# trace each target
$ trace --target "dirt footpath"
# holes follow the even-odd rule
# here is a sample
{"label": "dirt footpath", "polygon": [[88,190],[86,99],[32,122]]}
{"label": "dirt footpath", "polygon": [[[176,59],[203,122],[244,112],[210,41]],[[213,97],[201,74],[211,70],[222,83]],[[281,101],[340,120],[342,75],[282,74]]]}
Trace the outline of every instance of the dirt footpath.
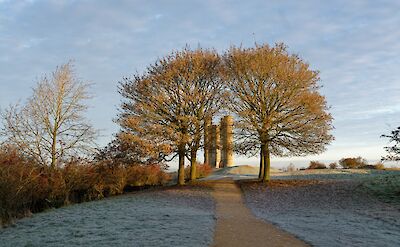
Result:
{"label": "dirt footpath", "polygon": [[219,181],[214,181],[214,190],[212,194],[216,201],[216,205],[217,223],[214,235],[214,241],[212,246],[224,247],[229,246],[229,247],[262,246],[269,246],[273,247],[278,246],[286,246],[291,247],[304,246],[308,246],[307,244],[288,233],[279,229],[271,224],[269,224],[255,218],[251,212],[245,205],[243,202],[241,190],[238,187],[232,180],[221,180]]}

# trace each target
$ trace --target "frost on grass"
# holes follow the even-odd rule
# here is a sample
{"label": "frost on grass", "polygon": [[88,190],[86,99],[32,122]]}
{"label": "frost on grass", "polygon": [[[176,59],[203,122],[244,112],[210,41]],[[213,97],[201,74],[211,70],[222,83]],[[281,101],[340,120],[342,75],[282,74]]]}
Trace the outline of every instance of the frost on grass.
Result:
{"label": "frost on grass", "polygon": [[78,204],[37,214],[32,217],[18,221],[16,225],[0,230],[0,246],[209,246],[212,241],[214,226],[214,203],[208,192],[203,189],[170,189],[164,191],[139,193],[116,197],[100,201]]}
{"label": "frost on grass", "polygon": [[383,201],[390,203],[400,203],[400,172],[396,172],[393,174],[387,174],[383,176],[380,176],[375,179],[369,179],[363,182],[363,187],[371,193],[376,196]]}
{"label": "frost on grass", "polygon": [[[400,246],[400,202],[392,200],[388,204],[367,187],[386,180],[387,173],[373,173],[364,175],[350,175],[348,180],[342,173],[336,180],[334,176],[319,176],[313,175],[312,179],[326,179],[319,182],[303,179],[296,182],[285,180],[273,182],[274,186],[267,187],[249,183],[242,185],[246,202],[256,216],[267,221],[271,222],[315,246]],[[393,187],[393,182],[387,182],[387,187]],[[382,190],[382,185],[374,190]],[[299,179],[300,175],[293,178]]]}

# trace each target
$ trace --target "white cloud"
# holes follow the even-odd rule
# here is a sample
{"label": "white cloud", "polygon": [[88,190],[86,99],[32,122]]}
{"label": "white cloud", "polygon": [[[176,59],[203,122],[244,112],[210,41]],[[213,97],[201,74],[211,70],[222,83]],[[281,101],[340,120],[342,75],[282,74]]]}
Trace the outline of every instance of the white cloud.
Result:
{"label": "white cloud", "polygon": [[354,151],[360,142],[373,146],[369,152],[379,156],[379,134],[387,131],[386,124],[393,126],[400,125],[400,97],[400,70],[400,41],[400,15],[396,12],[400,7],[400,1],[388,1],[384,4],[367,1],[238,1],[118,1],[91,0],[83,1],[14,1],[0,0],[0,10],[7,14],[0,16],[0,77],[1,105],[11,103],[21,96],[20,90],[34,84],[34,78],[52,70],[58,64],[74,58],[80,76],[97,84],[95,93],[99,99],[90,113],[96,124],[110,134],[115,128],[111,120],[116,114],[116,107],[120,99],[115,86],[120,79],[146,67],[150,63],[174,49],[180,49],[186,44],[196,47],[199,43],[204,46],[212,46],[221,51],[233,44],[253,45],[254,41],[271,43],[282,41],[287,43],[291,51],[298,53],[311,64],[312,68],[319,69],[324,87],[322,91],[326,96],[335,120],[337,139],[326,156],[332,156],[330,152],[342,152],[341,145],[345,145],[349,151],[354,144]]}

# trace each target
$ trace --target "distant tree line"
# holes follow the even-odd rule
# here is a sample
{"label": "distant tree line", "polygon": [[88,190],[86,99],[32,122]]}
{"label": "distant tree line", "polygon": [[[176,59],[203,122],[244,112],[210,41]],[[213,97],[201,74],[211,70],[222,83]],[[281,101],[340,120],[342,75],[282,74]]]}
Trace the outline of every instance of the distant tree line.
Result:
{"label": "distant tree line", "polygon": [[[385,169],[384,165],[382,162],[378,162],[374,164],[372,164],[368,163],[366,159],[365,159],[360,156],[356,157],[349,157],[343,158],[338,161],[338,163],[334,162],[330,163],[329,166],[330,169],[335,169],[339,168],[339,164],[342,169],[376,169],[380,170]],[[328,167],[325,163],[317,161],[311,161],[307,169],[325,169]]]}

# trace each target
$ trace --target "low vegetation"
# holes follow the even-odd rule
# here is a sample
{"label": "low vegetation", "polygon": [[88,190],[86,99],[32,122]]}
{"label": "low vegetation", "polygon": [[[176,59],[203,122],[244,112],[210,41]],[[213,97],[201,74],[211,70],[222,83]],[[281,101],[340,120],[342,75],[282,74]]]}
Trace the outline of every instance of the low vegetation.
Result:
{"label": "low vegetation", "polygon": [[382,170],[386,169],[383,163],[381,162],[379,162],[374,165],[374,169],[381,170]]}
{"label": "low vegetation", "polygon": [[[207,177],[212,171],[212,170],[211,166],[207,164],[203,164],[197,163],[196,166],[196,174],[195,179]],[[190,168],[192,167],[188,166],[185,169],[185,178],[186,180],[190,180],[191,176],[191,172]]]}
{"label": "low vegetation", "polygon": [[337,169],[338,168],[338,164],[335,162],[333,162],[329,164],[329,168],[332,169]]}
{"label": "low vegetation", "polygon": [[341,158],[343,159],[339,160],[339,164],[345,169],[371,169],[384,170],[385,168],[384,164],[382,162],[378,162],[374,164],[368,164],[367,160],[359,156],[360,157],[352,158]]}
{"label": "low vegetation", "polygon": [[[368,164],[366,160],[361,157],[356,157],[358,158],[342,158],[339,162],[340,165],[343,169],[371,169],[382,170],[386,169],[383,163],[382,162],[378,162],[375,164]],[[326,169],[327,167],[324,163],[317,161],[311,161],[308,166],[307,169]],[[332,169],[336,169],[339,167],[337,163],[333,162],[329,164],[329,168]]]}
{"label": "low vegetation", "polygon": [[288,172],[292,172],[296,171],[296,166],[295,168],[294,164],[291,163],[287,166],[286,171]]}
{"label": "low vegetation", "polygon": [[343,159],[339,160],[339,164],[345,169],[354,169],[361,168],[367,165],[368,165],[367,161],[361,157],[358,157],[354,158],[341,158]]}
{"label": "low vegetation", "polygon": [[18,152],[16,148],[9,146],[3,146],[0,150],[0,225],[5,225],[11,222],[16,218],[22,217],[49,208],[62,206],[67,204],[100,199],[106,197],[120,194],[127,190],[131,190],[139,186],[162,185],[168,182],[170,178],[160,165],[132,165],[128,166],[116,165],[110,162],[104,161],[99,161],[75,160],[68,162],[65,166],[52,168],[47,166],[42,166]]}
{"label": "low vegetation", "polygon": [[311,161],[307,169],[325,169],[327,168],[325,164],[321,162],[317,161]]}

